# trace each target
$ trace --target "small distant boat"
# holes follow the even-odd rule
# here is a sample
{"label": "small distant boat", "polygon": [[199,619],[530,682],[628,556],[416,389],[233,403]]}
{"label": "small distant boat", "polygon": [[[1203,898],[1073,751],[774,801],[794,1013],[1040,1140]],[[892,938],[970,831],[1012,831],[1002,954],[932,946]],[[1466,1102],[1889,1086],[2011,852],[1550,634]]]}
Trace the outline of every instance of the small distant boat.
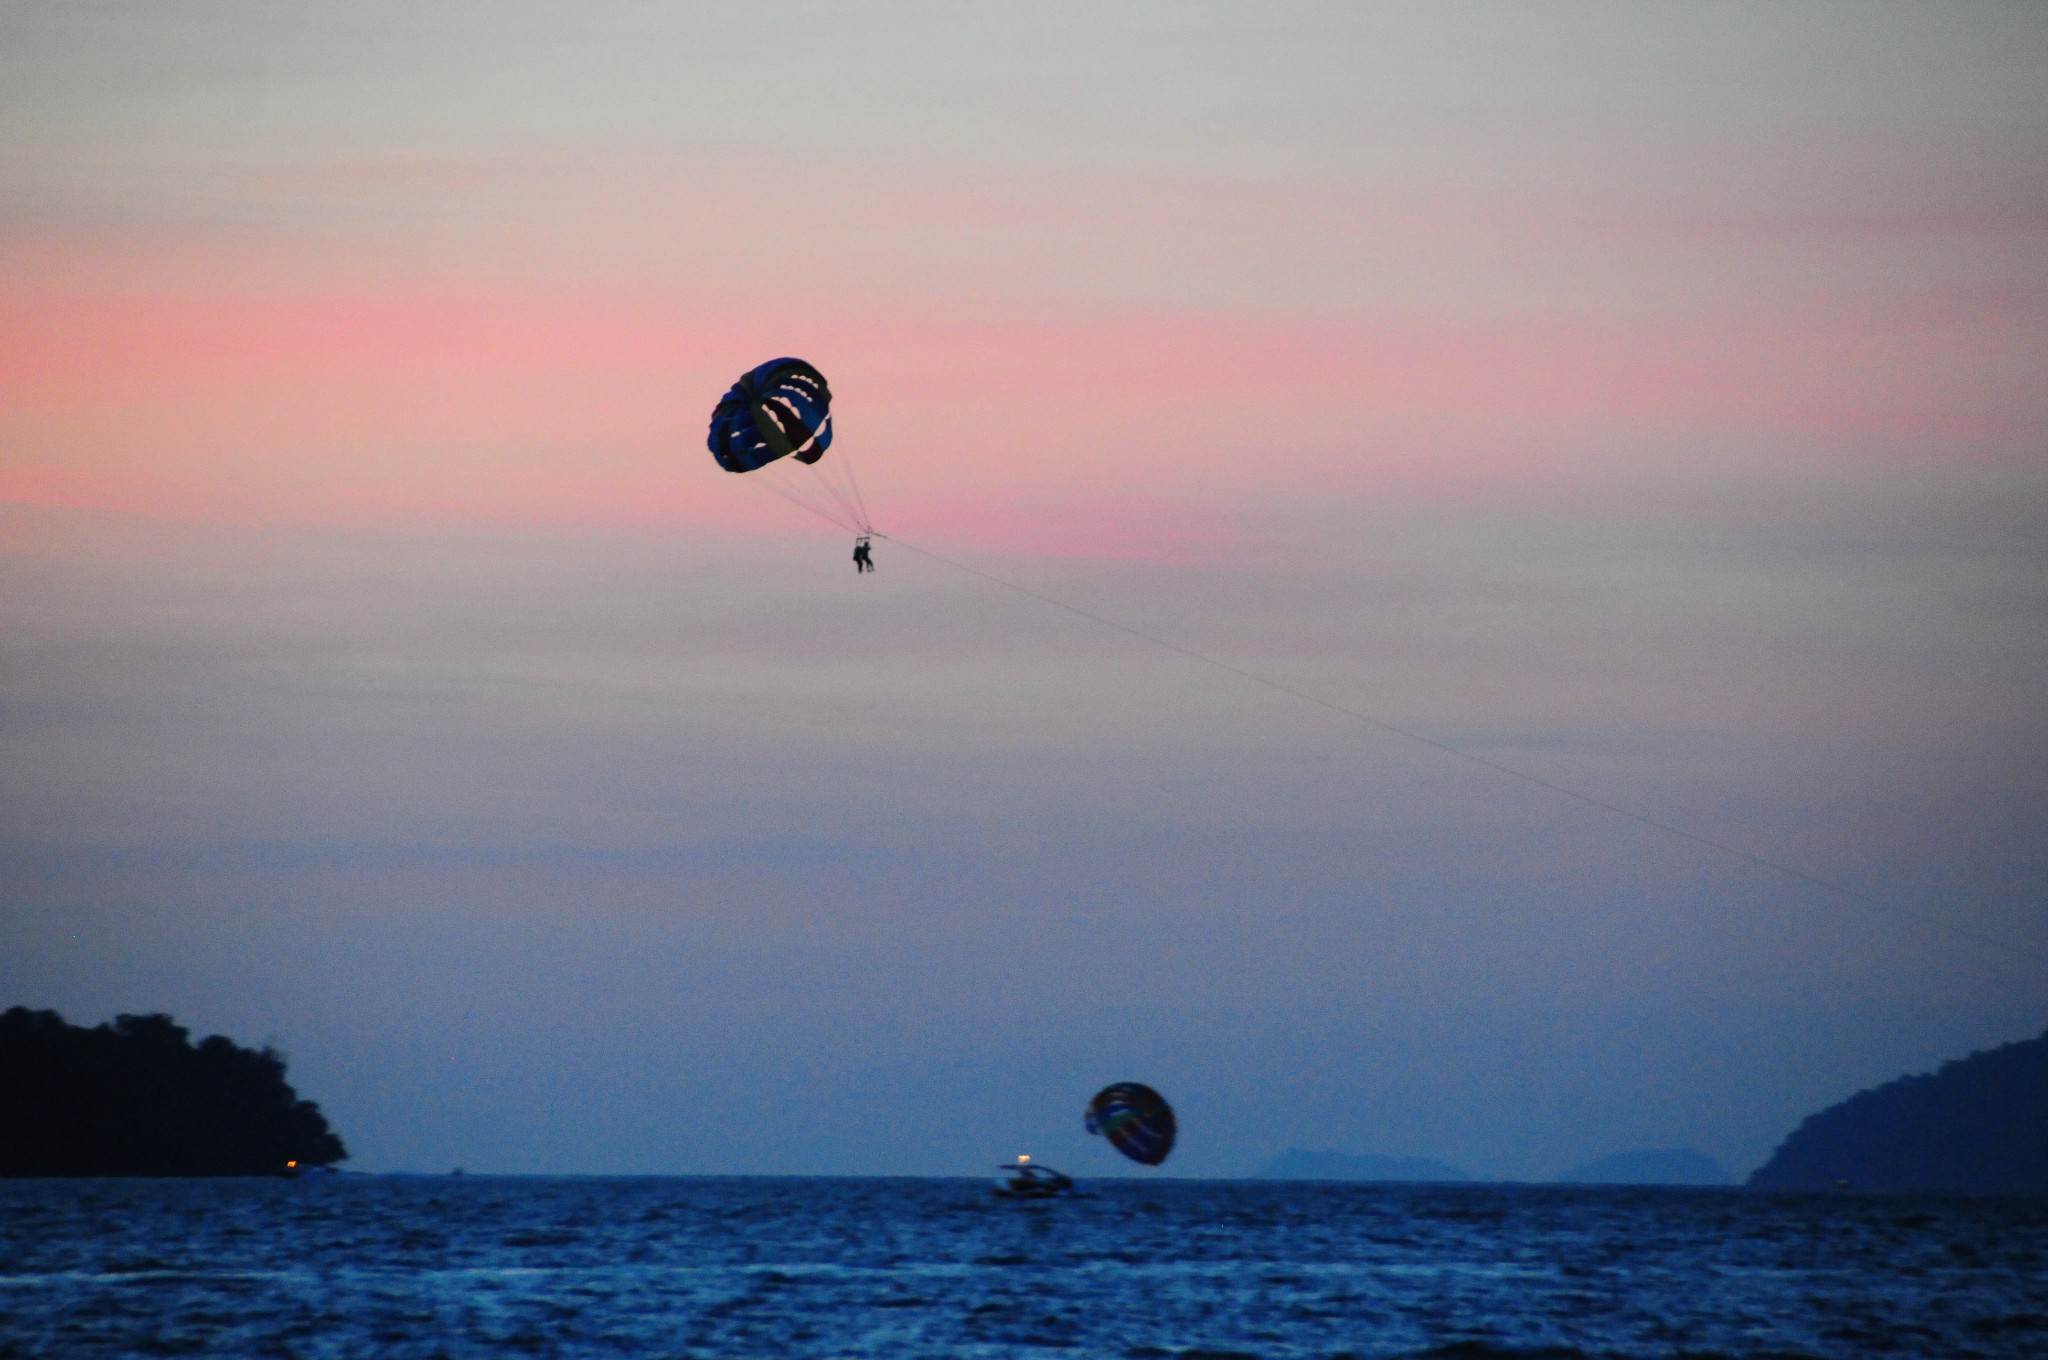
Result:
{"label": "small distant boat", "polygon": [[1015,1163],[999,1167],[992,1189],[996,1195],[1009,1198],[1038,1199],[1062,1196],[1074,1190],[1074,1183],[1071,1178],[1047,1166],[1033,1163],[1028,1155],[1020,1155]]}

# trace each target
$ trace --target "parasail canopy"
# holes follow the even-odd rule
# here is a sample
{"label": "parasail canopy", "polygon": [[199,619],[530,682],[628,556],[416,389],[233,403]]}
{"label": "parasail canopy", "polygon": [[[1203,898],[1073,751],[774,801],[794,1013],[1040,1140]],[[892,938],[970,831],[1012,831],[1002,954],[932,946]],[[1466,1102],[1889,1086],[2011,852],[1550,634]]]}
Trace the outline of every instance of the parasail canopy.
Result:
{"label": "parasail canopy", "polygon": [[1102,1135],[1124,1155],[1147,1166],[1163,1163],[1174,1145],[1177,1129],[1174,1113],[1163,1097],[1149,1086],[1133,1082],[1120,1082],[1104,1088],[1090,1100],[1085,1119],[1088,1132]]}
{"label": "parasail canopy", "polygon": [[784,357],[760,365],[741,377],[717,404],[712,415],[707,444],[720,466],[731,472],[750,472],[786,456],[807,464],[816,463],[832,442],[829,387],[820,371],[800,358]]}

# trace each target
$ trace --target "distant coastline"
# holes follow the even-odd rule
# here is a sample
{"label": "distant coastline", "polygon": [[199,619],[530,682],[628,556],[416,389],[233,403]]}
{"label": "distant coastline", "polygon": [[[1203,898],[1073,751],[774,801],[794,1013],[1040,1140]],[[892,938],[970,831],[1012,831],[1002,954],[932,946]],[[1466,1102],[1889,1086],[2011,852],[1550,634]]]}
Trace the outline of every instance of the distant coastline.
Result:
{"label": "distant coastline", "polygon": [[58,1013],[17,1007],[0,1014],[0,1176],[219,1176],[288,1175],[304,1169],[333,1166],[349,1155],[314,1102],[300,1099],[285,1078],[285,1059],[271,1048],[248,1049],[218,1034],[192,1045],[188,1032],[166,1015],[126,1015],[92,1028],[67,1024]]}
{"label": "distant coastline", "polygon": [[[271,1048],[250,1049],[217,1034],[197,1043],[169,1015],[125,1015],[91,1028],[69,1024],[58,1013],[17,1007],[0,1014],[0,1177],[285,1175],[337,1165],[350,1155],[315,1103],[301,1098],[286,1079],[285,1059]],[[1806,1118],[1744,1183],[1754,1189],[2048,1194],[2048,1032],[1868,1089]],[[1470,1172],[1436,1159],[1289,1148],[1254,1172],[1258,1179],[1452,1184],[1472,1182]],[[1620,1152],[1572,1169],[1558,1183],[1629,1185],[1727,1185],[1733,1181],[1713,1159],[1688,1148]]]}
{"label": "distant coastline", "polygon": [[[1291,1148],[1264,1164],[1255,1174],[1259,1179],[1442,1184],[1474,1183],[1475,1178],[1464,1169],[1436,1159]],[[1718,1162],[1694,1149],[1637,1149],[1613,1154],[1574,1168],[1553,1182],[1560,1184],[1713,1186],[1734,1184],[1734,1179]]]}

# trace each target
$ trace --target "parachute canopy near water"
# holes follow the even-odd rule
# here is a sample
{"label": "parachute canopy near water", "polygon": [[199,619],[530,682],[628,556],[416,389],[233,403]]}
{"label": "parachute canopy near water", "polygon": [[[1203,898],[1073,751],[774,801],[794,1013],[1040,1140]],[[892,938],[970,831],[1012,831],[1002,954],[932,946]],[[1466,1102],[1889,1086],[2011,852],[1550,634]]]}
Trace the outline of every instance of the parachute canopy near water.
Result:
{"label": "parachute canopy near water", "polygon": [[741,377],[718,403],[711,419],[707,445],[721,467],[733,473],[750,472],[786,456],[807,464],[817,463],[832,442],[830,389],[820,371],[801,359],[786,357],[765,362]]}
{"label": "parachute canopy near water", "polygon": [[1163,1097],[1149,1086],[1133,1082],[1120,1082],[1102,1089],[1089,1103],[1085,1121],[1088,1132],[1102,1135],[1125,1156],[1145,1165],[1158,1165],[1164,1161],[1174,1145],[1177,1129],[1174,1113]]}

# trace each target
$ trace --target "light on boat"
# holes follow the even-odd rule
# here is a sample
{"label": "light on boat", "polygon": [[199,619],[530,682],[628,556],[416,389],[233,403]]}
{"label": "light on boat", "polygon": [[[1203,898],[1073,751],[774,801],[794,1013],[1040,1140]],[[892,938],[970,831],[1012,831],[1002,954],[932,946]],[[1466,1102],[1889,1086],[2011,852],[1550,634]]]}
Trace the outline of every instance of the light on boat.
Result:
{"label": "light on boat", "polygon": [[1028,1154],[1020,1154],[1017,1159],[1019,1165],[1027,1164],[1032,1160]]}

